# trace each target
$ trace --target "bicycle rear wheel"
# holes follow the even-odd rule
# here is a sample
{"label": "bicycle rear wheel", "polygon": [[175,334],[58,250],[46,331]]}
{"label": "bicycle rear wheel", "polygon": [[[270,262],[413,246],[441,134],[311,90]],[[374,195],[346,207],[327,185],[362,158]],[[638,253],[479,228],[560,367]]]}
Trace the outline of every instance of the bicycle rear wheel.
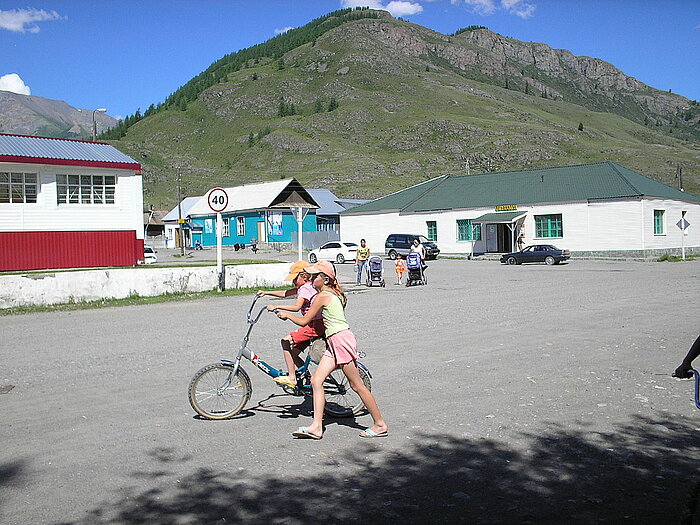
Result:
{"label": "bicycle rear wheel", "polygon": [[[324,383],[324,389],[326,401],[324,412],[328,416],[337,418],[344,417],[350,417],[358,415],[364,408],[364,404],[359,396],[351,387],[347,378],[341,369],[335,369],[328,377]],[[361,379],[367,388],[371,391],[371,380],[368,372],[362,367],[358,365],[358,370]]]}
{"label": "bicycle rear wheel", "polygon": [[240,367],[234,376],[233,371],[233,366],[221,363],[213,363],[202,368],[195,374],[190,383],[188,391],[190,404],[195,411],[201,416],[208,419],[217,420],[229,419],[239,413],[244,407],[248,401],[252,392],[252,386],[248,374]]}

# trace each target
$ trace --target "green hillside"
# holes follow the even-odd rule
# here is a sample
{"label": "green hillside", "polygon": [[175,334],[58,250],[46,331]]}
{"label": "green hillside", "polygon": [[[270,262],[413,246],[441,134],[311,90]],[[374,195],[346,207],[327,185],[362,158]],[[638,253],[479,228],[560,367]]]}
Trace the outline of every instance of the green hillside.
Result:
{"label": "green hillside", "polygon": [[[568,69],[557,78],[526,69],[512,57],[502,64],[485,62],[485,48],[474,43],[473,38],[504,38],[479,28],[450,37],[382,14],[379,18],[360,18],[331,25],[310,35],[262,52],[242,62],[222,59],[207,72],[215,82],[198,80],[168,102],[150,109],[144,118],[132,119],[124,137],[110,142],[144,165],[145,204],[168,209],[177,199],[176,176],[181,173],[185,195],[198,195],[213,187],[294,177],[307,187],[326,187],[343,197],[374,198],[445,173],[484,172],[565,165],[610,160],[674,186],[680,165],[685,189],[700,195],[700,143],[697,137],[697,104],[643,86],[645,101],[639,104],[637,93],[623,94],[613,86],[594,86],[598,93],[587,98],[580,79],[567,77]],[[478,52],[481,68],[464,66]],[[504,76],[492,72],[503,66]]]}

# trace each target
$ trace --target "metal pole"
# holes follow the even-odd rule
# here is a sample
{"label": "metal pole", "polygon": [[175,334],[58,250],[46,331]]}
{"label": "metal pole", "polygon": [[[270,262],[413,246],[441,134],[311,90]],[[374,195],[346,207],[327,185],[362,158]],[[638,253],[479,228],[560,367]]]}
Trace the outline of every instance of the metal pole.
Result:
{"label": "metal pole", "polygon": [[185,256],[184,241],[183,234],[182,211],[181,202],[182,204],[181,181],[181,173],[178,168],[177,180],[178,196],[178,235],[181,251],[181,256]]}
{"label": "metal pole", "polygon": [[298,206],[295,210],[298,228],[298,260],[302,260],[302,223],[303,225],[302,208]]}
{"label": "metal pole", "polygon": [[222,232],[223,224],[221,212],[217,212],[216,220],[217,222],[216,227],[217,249],[217,271],[220,276],[222,269]]}

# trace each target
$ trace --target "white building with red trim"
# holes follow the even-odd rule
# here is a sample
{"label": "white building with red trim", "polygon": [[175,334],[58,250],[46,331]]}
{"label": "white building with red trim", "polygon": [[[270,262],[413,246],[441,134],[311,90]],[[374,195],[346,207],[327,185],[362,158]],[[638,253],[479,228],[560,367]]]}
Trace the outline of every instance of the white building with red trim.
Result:
{"label": "white building with red trim", "polygon": [[0,134],[0,271],[111,266],[132,266],[142,259],[144,239],[141,165],[109,144],[63,139]]}

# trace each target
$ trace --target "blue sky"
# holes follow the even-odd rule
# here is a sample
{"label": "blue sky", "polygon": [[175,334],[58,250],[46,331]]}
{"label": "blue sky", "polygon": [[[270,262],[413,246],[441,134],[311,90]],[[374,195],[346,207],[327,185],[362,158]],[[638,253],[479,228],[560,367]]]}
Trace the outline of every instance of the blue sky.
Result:
{"label": "blue sky", "polygon": [[23,0],[19,2],[0,0],[0,89],[61,100],[81,109],[107,108],[110,115],[120,118],[163,101],[168,95],[223,55],[267,40],[287,28],[299,26],[338,8],[360,5],[385,8],[395,15],[444,34],[471,25],[482,25],[502,35],[525,41],[540,42],[581,55],[607,60],[627,74],[658,89],[673,91],[694,100],[700,100],[700,0],[363,0]]}

